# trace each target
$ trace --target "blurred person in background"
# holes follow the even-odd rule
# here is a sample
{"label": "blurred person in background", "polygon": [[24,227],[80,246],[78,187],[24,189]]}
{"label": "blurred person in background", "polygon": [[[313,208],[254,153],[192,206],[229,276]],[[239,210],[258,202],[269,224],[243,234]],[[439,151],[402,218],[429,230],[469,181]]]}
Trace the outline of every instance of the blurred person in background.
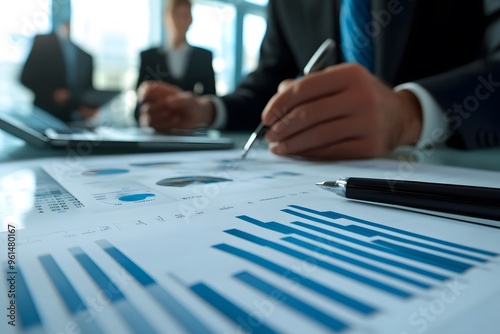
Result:
{"label": "blurred person in background", "polygon": [[76,121],[94,118],[98,112],[97,107],[90,101],[86,101],[86,95],[93,90],[93,58],[70,40],[71,27],[69,22],[63,22],[54,33],[35,36],[32,48],[22,70],[20,81],[35,94],[34,105],[50,113],[65,122]]}
{"label": "blurred person in background", "polygon": [[[142,82],[151,80],[164,82],[173,85],[186,92],[193,92],[195,95],[216,94],[215,80],[215,76],[212,64],[213,56],[209,50],[189,45],[186,38],[186,35],[193,21],[191,12],[192,5],[190,0],[169,0],[164,13],[164,24],[166,31],[166,41],[163,46],[152,48],[142,52],[140,56],[141,60],[137,88]],[[139,108],[136,111],[136,118],[138,118]]]}

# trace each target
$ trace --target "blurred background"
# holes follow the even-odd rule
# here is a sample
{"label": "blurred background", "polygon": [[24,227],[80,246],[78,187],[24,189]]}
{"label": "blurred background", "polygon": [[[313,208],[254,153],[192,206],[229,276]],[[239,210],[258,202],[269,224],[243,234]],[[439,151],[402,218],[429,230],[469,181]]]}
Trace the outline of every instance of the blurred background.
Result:
{"label": "blurred background", "polygon": [[[31,92],[19,83],[20,72],[31,48],[35,35],[52,33],[62,22],[71,21],[71,40],[94,58],[93,83],[96,89],[121,90],[128,96],[133,96],[137,82],[140,52],[149,48],[160,45],[165,41],[166,35],[162,22],[167,0],[25,0],[21,1],[0,1],[0,97],[24,96],[28,99],[32,99]],[[193,23],[187,35],[189,44],[207,49],[214,53],[213,66],[216,76],[216,85],[218,96],[231,92],[244,75],[254,69],[257,64],[260,45],[266,29],[266,6],[269,0],[193,0],[192,14]]]}

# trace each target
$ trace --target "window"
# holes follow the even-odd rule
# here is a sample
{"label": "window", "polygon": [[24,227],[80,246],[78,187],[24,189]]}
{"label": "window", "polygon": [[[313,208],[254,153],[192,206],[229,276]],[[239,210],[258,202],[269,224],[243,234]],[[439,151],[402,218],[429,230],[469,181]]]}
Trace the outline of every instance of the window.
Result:
{"label": "window", "polygon": [[140,52],[153,44],[159,44],[161,39],[161,30],[157,28],[160,18],[152,14],[162,10],[159,2],[155,7],[151,1],[137,0],[130,0],[125,3],[119,0],[72,0],[72,31],[71,36],[75,43],[94,56],[94,85],[98,88],[129,89],[135,88],[138,64],[137,59]]}
{"label": "window", "polygon": [[267,26],[266,21],[262,16],[251,14],[246,14],[244,18],[243,33],[243,60],[242,75],[247,74],[256,68],[258,64],[260,46]]}
{"label": "window", "polygon": [[216,75],[217,94],[223,95],[232,91],[243,76],[256,68],[259,56],[260,45],[266,29],[265,10],[268,0],[255,0],[251,1],[231,0],[212,1],[200,0],[193,3],[193,24],[188,34],[188,40],[191,44],[210,49],[214,54],[214,68]]}
{"label": "window", "polygon": [[[6,80],[17,80],[19,70],[31,46],[32,37],[36,34],[50,32],[54,22],[60,22],[71,15],[72,28],[71,37],[75,43],[94,57],[94,84],[97,89],[135,89],[140,52],[151,47],[160,45],[164,36],[162,20],[164,7],[166,0],[130,0],[125,2],[118,0],[68,0],[63,2],[55,0],[23,0],[3,2],[0,6],[0,66],[2,88],[8,84],[2,84]],[[257,64],[260,44],[266,28],[265,13],[266,0],[193,0],[193,24],[188,34],[189,43],[211,50],[214,54],[214,69],[216,73],[217,90],[219,94],[225,94],[232,91],[243,75],[254,69]]]}
{"label": "window", "polygon": [[234,6],[230,4],[218,3],[196,3],[193,7],[192,11],[193,15],[193,23],[188,33],[187,38],[190,44],[205,48],[213,52],[214,56],[213,66],[216,74],[216,87],[218,95],[223,95],[229,92],[233,88],[232,83],[235,63],[234,48],[236,36],[234,27],[236,23],[236,10]]}
{"label": "window", "polygon": [[25,90],[18,81],[20,69],[23,64],[32,45],[32,39],[34,35],[42,33],[48,33],[51,26],[51,19],[49,3],[45,1],[33,0],[25,0],[21,1],[2,1],[0,4],[0,74],[0,95],[5,96],[18,96],[18,90]]}

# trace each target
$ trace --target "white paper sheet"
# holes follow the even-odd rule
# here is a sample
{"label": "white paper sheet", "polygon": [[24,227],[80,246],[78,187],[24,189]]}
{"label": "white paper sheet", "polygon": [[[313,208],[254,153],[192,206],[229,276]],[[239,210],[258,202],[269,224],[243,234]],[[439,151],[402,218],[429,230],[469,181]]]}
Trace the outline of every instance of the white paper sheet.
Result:
{"label": "white paper sheet", "polygon": [[[500,186],[499,173],[419,165],[405,165],[400,161],[376,160],[334,163],[318,163],[278,158],[261,151],[250,161],[235,161],[239,151],[161,154],[101,157],[70,163],[63,159],[45,159],[43,167],[57,184],[34,167],[11,173],[12,166],[4,166],[9,173],[2,173],[3,223],[14,223],[19,227],[15,233],[18,261],[14,269],[21,272],[34,306],[18,305],[16,329],[23,323],[21,315],[31,309],[31,330],[58,333],[80,328],[88,332],[144,332],[175,333],[180,332],[237,333],[250,332],[325,333],[338,331],[352,333],[443,333],[450,329],[455,332],[469,333],[471,322],[478,333],[494,333],[500,326],[500,321],[492,310],[500,306],[500,271],[500,229],[349,201],[319,189],[315,182],[350,176],[384,177],[493,186]],[[28,205],[18,205],[7,193],[33,197],[31,203],[44,203],[55,211],[34,210]],[[2,301],[8,302],[6,279],[1,281],[0,290]],[[2,268],[8,258],[2,246]],[[23,185],[17,192],[5,185]],[[15,287],[22,289],[22,280],[18,275]],[[2,332],[13,330],[3,321]],[[2,245],[6,244],[8,233],[2,233]],[[28,184],[38,177],[39,185]]]}

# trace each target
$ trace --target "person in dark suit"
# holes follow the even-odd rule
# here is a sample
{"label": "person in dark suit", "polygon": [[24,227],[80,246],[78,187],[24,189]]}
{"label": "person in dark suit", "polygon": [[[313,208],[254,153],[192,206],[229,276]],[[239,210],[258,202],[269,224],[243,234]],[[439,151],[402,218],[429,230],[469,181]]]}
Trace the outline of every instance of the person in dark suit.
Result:
{"label": "person in dark suit", "polygon": [[215,76],[212,64],[213,56],[211,51],[201,48],[189,45],[186,39],[186,34],[192,22],[191,7],[191,0],[170,0],[166,8],[164,16],[164,23],[166,27],[167,41],[166,45],[161,47],[157,47],[141,52],[140,59],[140,67],[137,88],[143,82],[148,80],[159,81],[174,85],[184,91],[190,91],[197,95],[211,94],[216,95]]}
{"label": "person in dark suit", "polygon": [[[444,142],[453,147],[471,149],[500,145],[500,38],[500,0],[441,1],[351,0],[270,0],[268,7],[268,28],[262,44],[259,67],[243,81],[234,93],[222,98],[223,112],[209,99],[192,99],[176,92],[175,87],[144,85],[139,90],[145,105],[143,110],[149,125],[161,131],[173,127],[190,127],[202,123],[220,125],[221,113],[226,129],[254,129],[260,120],[272,128],[266,134],[272,153],[326,159],[345,159],[383,156],[399,145],[430,145]],[[337,41],[337,51],[323,71],[294,80],[317,48],[327,37]],[[362,14],[349,15],[365,5],[368,14],[363,24],[356,22],[364,18]]]}
{"label": "person in dark suit", "polygon": [[83,94],[93,89],[93,57],[71,42],[69,38],[71,25],[67,22],[60,26],[56,33],[35,36],[33,46],[23,68],[20,80],[25,86],[34,92],[35,96],[34,104],[66,122],[81,118],[93,118],[97,113],[97,109],[83,101]]}

